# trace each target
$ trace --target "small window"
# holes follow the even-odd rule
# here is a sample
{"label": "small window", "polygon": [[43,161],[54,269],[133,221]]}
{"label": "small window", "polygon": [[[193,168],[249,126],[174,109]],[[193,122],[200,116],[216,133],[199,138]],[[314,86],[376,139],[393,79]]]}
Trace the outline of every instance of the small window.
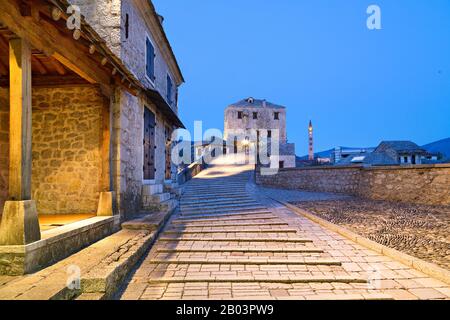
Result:
{"label": "small window", "polygon": [[267,135],[268,138],[271,138],[272,137],[272,133],[271,130],[268,130]]}
{"label": "small window", "polygon": [[279,120],[279,112],[274,112],[274,118],[275,120]]}
{"label": "small window", "polygon": [[243,113],[242,111],[238,111],[238,119],[242,119]]}
{"label": "small window", "polygon": [[258,113],[257,112],[253,112],[253,119],[257,119],[258,117]]}
{"label": "small window", "polygon": [[129,14],[126,14],[125,19],[125,38],[128,39],[129,37]]}
{"label": "small window", "polygon": [[149,38],[147,36],[146,43],[146,74],[149,79],[153,82],[155,79],[155,49]]}
{"label": "small window", "polygon": [[284,161],[279,161],[279,168],[282,169],[284,168]]}
{"label": "small window", "polygon": [[408,158],[409,157],[405,156],[404,156],[403,160],[404,158],[404,163],[408,163]]}
{"label": "small window", "polygon": [[170,105],[174,102],[172,100],[173,92],[173,85],[171,77],[168,74],[167,77],[167,101]]}

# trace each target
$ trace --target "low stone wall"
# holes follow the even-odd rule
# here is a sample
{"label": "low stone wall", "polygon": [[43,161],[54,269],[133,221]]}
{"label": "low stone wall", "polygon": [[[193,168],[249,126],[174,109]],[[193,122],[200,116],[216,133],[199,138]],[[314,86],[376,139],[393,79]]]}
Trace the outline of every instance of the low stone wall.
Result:
{"label": "low stone wall", "polygon": [[322,167],[281,169],[278,174],[263,176],[258,169],[256,175],[256,184],[291,189],[299,189],[311,191],[340,193],[373,199],[439,205],[450,205],[450,164],[434,165],[396,166],[374,167],[351,166],[345,167]]}

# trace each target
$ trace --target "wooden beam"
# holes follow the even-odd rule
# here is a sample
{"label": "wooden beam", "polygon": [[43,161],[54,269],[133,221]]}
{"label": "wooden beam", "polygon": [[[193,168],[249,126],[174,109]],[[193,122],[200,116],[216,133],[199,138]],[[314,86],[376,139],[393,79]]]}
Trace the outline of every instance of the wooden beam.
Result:
{"label": "wooden beam", "polygon": [[9,70],[8,69],[3,63],[0,59],[0,74],[1,76],[5,76],[8,75]]}
{"label": "wooden beam", "polygon": [[111,116],[112,116],[111,112],[110,99],[105,98],[102,109],[102,118],[101,137],[101,141],[102,171],[100,184],[101,188],[100,192],[107,192],[112,191],[111,166]]}
{"label": "wooden beam", "polygon": [[0,22],[7,27],[17,35],[28,40],[33,47],[43,52],[48,56],[52,56],[67,67],[91,83],[97,83],[103,86],[110,86],[111,82],[111,77],[108,72],[102,69],[99,64],[89,58],[88,50],[72,39],[72,35],[69,31],[65,34],[49,21],[53,21],[50,17],[47,21],[43,16],[39,21],[21,16],[17,0],[0,0]]}
{"label": "wooden beam", "polygon": [[57,60],[53,58],[50,58],[50,61],[51,63],[54,67],[57,72],[61,75],[65,75],[67,73],[66,70],[62,64]]}
{"label": "wooden beam", "polygon": [[9,43],[10,47],[9,65],[10,65],[10,158],[9,177],[9,196],[11,200],[21,201],[31,199],[31,132],[32,104],[31,99],[32,95],[31,80],[31,51],[29,43],[22,39],[11,39]]}
{"label": "wooden beam", "polygon": [[31,5],[28,1],[24,0],[19,0],[19,6],[21,15],[25,17],[30,17],[32,14]]}
{"label": "wooden beam", "polygon": [[[32,86],[35,87],[55,87],[55,88],[68,85],[92,85],[82,78],[77,75],[68,75],[64,76],[52,75],[46,74],[48,75],[36,75],[32,76]],[[9,78],[5,77],[0,77],[0,87],[9,87]]]}
{"label": "wooden beam", "polygon": [[44,75],[48,73],[47,69],[45,67],[38,58],[32,55],[32,61],[40,73],[40,74]]}

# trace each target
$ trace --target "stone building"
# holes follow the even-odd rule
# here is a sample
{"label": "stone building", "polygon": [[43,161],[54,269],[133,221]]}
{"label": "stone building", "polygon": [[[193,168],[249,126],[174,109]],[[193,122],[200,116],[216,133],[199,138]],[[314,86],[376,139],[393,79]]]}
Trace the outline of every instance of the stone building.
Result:
{"label": "stone building", "polygon": [[430,156],[428,152],[413,142],[409,141],[382,141],[374,150],[373,148],[362,150],[353,149],[354,152],[341,153],[340,160],[335,164],[339,165],[360,164],[370,166],[405,165],[411,165],[422,164],[423,160]]}
{"label": "stone building", "polygon": [[[286,123],[286,108],[282,106],[274,104],[265,100],[255,99],[251,97],[230,105],[225,109],[224,118],[224,140],[227,141],[227,154],[247,153],[252,149],[258,154],[262,154],[261,150],[266,150],[270,163],[270,167],[295,167],[295,144],[287,142]],[[279,148],[274,147],[272,151],[272,145],[276,146],[275,139],[277,139]]]}
{"label": "stone building", "polygon": [[[157,14],[151,1],[145,0],[47,0],[37,1],[1,0],[0,5],[0,211],[2,215],[0,225],[0,274],[21,274],[41,268],[117,230],[120,222],[147,207],[155,207],[153,202],[165,201],[165,209],[176,206],[176,201],[164,193],[164,186],[176,180],[176,170],[170,159],[172,130],[183,126],[178,117],[178,88],[184,80],[162,25],[163,18]],[[76,5],[81,9],[81,20],[76,24],[78,18]]]}

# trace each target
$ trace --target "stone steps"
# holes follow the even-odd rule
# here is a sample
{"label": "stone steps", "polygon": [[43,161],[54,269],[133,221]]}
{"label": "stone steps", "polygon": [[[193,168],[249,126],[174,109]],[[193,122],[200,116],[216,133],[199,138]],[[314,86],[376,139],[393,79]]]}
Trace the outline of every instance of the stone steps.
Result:
{"label": "stone steps", "polygon": [[209,191],[201,193],[202,192],[191,192],[185,191],[184,195],[183,193],[183,198],[186,199],[194,198],[195,199],[202,199],[218,197],[225,197],[230,196],[228,197],[243,196],[248,196],[248,194],[244,190],[238,191],[240,190],[230,190],[227,192],[211,192],[211,190],[209,190]]}
{"label": "stone steps", "polygon": [[256,234],[265,233],[292,233],[296,234],[298,230],[294,229],[267,229],[269,230],[254,229],[248,230],[250,229],[242,230],[230,230],[226,229],[210,230],[196,230],[183,229],[179,230],[168,230],[163,233],[167,235],[170,234],[201,234],[234,233],[258,233]]}
{"label": "stone steps", "polygon": [[191,204],[181,204],[179,208],[186,209],[209,208],[216,207],[225,207],[230,205],[243,204],[252,204],[256,205],[259,203],[252,199],[243,199],[235,200],[237,199],[234,199],[230,200],[219,200],[212,202],[205,203]]}
{"label": "stone steps", "polygon": [[305,247],[301,248],[270,248],[266,247],[262,248],[254,248],[256,247],[248,248],[228,246],[224,247],[192,248],[185,248],[181,247],[171,248],[157,248],[157,252],[162,253],[227,253],[234,252],[257,253],[321,253],[325,252],[322,249]]}
{"label": "stone steps", "polygon": [[219,199],[227,199],[231,198],[236,199],[248,198],[249,196],[245,194],[239,193],[235,193],[237,194],[232,194],[216,195],[218,194],[210,195],[193,195],[189,197],[183,196],[181,200],[181,202],[190,202],[194,203],[198,201],[213,201]]}
{"label": "stone steps", "polygon": [[206,206],[211,204],[213,205],[219,203],[237,202],[244,201],[255,201],[255,200],[249,197],[245,197],[247,198],[219,198],[211,200],[203,201],[194,201],[188,202],[184,201],[180,201],[180,205],[185,206],[195,205],[200,206]]}
{"label": "stone steps", "polygon": [[178,200],[172,198],[168,200],[160,203],[156,202],[148,205],[143,205],[143,210],[151,212],[170,211],[174,210],[178,205]]}
{"label": "stone steps", "polygon": [[217,222],[238,221],[245,221],[266,220],[278,220],[278,217],[274,216],[262,216],[262,215],[259,217],[246,217],[226,218],[221,218],[215,219],[217,218],[212,217],[209,219],[176,219],[171,222],[174,224],[181,224],[193,222],[203,222],[207,223],[211,222],[212,223]]}
{"label": "stone steps", "polygon": [[190,211],[209,210],[209,211],[213,210],[217,211],[218,210],[223,210],[221,211],[231,208],[237,208],[256,207],[260,207],[260,204],[252,200],[250,201],[245,201],[241,202],[237,201],[226,203],[220,203],[204,205],[194,206],[180,206],[180,210],[183,211]]}
{"label": "stone steps", "polygon": [[176,238],[166,237],[162,236],[158,241],[175,242],[183,241],[202,242],[263,242],[286,243],[303,243],[314,242],[310,239],[302,238],[271,238],[265,237],[267,238],[260,237],[256,238],[242,237],[237,237],[229,238],[225,237],[215,238],[185,237],[180,237]]}
{"label": "stone steps", "polygon": [[184,226],[190,228],[196,228],[211,227],[215,228],[216,227],[231,227],[252,226],[272,226],[289,225],[288,223],[282,222],[259,223],[212,223],[211,221],[202,224],[194,223],[183,223],[185,224],[177,223],[177,225],[179,225]]}
{"label": "stone steps", "polygon": [[233,283],[246,283],[250,282],[269,283],[283,283],[287,284],[300,283],[367,283],[366,279],[356,276],[338,276],[334,277],[316,276],[310,276],[268,277],[261,277],[257,276],[253,277],[241,276],[199,276],[186,278],[184,277],[164,277],[156,279],[149,279],[148,283],[152,284],[171,283],[200,283],[198,282],[206,283],[210,282]]}
{"label": "stone steps", "polygon": [[165,259],[152,259],[147,262],[150,264],[182,264],[221,265],[304,265],[315,266],[324,265],[329,266],[333,265],[337,266],[341,266],[341,262],[336,260],[328,259],[307,260],[303,259],[296,260],[292,259],[261,259],[264,257],[258,257],[258,259],[198,259],[200,258],[180,259],[173,258]]}
{"label": "stone steps", "polygon": [[220,207],[214,208],[208,208],[198,209],[180,210],[180,214],[183,216],[189,215],[204,214],[228,213],[241,212],[247,212],[255,210],[261,210],[265,209],[264,207],[252,205],[253,204],[248,204],[250,205],[244,205],[240,207],[230,206],[231,207],[218,208]]}
{"label": "stone steps", "polygon": [[250,216],[254,216],[255,218],[260,215],[272,214],[272,212],[267,210],[261,211],[251,211],[242,213],[236,212],[215,213],[213,214],[198,214],[184,215],[180,214],[177,220],[184,220],[189,219],[189,220],[196,217],[203,218],[214,218],[214,219],[218,217],[237,217]]}
{"label": "stone steps", "polygon": [[237,212],[241,213],[251,211],[267,210],[265,207],[261,206],[244,206],[240,207],[229,207],[222,209],[204,209],[200,211],[199,210],[181,211],[182,216],[199,214],[203,214],[226,213],[230,213]]}

